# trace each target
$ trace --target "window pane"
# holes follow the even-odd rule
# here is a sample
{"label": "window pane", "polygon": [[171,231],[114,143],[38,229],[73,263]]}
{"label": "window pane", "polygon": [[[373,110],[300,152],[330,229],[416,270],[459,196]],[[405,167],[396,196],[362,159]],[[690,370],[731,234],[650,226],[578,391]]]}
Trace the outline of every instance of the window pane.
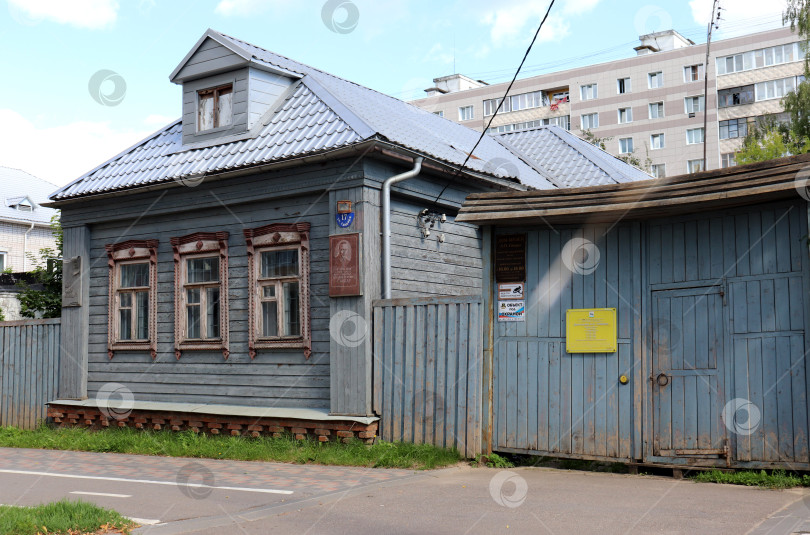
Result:
{"label": "window pane", "polygon": [[120,296],[120,305],[123,309],[123,307],[127,307],[128,308],[132,306],[132,297],[131,293],[127,292],[125,293],[121,293]]}
{"label": "window pane", "polygon": [[187,260],[187,283],[215,282],[219,280],[219,257],[209,257],[207,258],[195,258]]}
{"label": "window pane", "polygon": [[214,126],[214,100],[212,92],[203,96],[202,93],[199,97],[198,122],[198,130],[201,131],[213,128]]}
{"label": "window pane", "polygon": [[218,126],[227,126],[232,124],[232,92],[229,88],[228,90],[222,90],[219,95],[218,104],[218,114],[219,122]]}
{"label": "window pane", "polygon": [[187,338],[198,339],[201,337],[200,328],[200,305],[189,305],[187,308]]}
{"label": "window pane", "polygon": [[284,313],[284,327],[285,335],[290,336],[300,336],[299,292],[299,287],[298,282],[283,283]]}
{"label": "window pane", "polygon": [[275,297],[275,285],[266,285],[268,286],[263,286],[263,297],[266,298],[271,298]]}
{"label": "window pane", "polygon": [[119,311],[119,334],[121,340],[131,340],[132,338],[131,332],[132,320],[132,308],[121,308]]}
{"label": "window pane", "polygon": [[187,289],[187,303],[192,304],[200,304],[200,289]]}
{"label": "window pane", "polygon": [[148,312],[149,303],[148,298],[148,292],[136,292],[136,317],[137,321],[136,334],[136,338],[142,340],[148,339],[148,321],[149,317]]}
{"label": "window pane", "polygon": [[120,288],[145,287],[149,286],[149,263],[139,263],[137,264],[124,264],[120,266]]}
{"label": "window pane", "polygon": [[206,338],[219,338],[220,334],[220,295],[219,288],[207,288],[206,291],[207,308],[206,315]]}
{"label": "window pane", "polygon": [[754,56],[753,52],[747,52],[743,54],[743,64],[744,70],[748,70],[753,68],[754,62]]}
{"label": "window pane", "polygon": [[277,301],[261,302],[262,324],[262,336],[269,337],[273,337],[278,336]]}
{"label": "window pane", "polygon": [[294,276],[298,276],[298,250],[291,250],[269,251],[261,253],[261,278],[267,278]]}

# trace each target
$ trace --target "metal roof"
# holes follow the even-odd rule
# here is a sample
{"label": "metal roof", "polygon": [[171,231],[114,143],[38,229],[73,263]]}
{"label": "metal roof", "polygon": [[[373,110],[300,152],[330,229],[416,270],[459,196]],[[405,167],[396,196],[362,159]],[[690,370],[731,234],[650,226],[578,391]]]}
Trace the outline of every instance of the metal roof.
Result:
{"label": "metal roof", "polygon": [[501,134],[497,137],[505,141],[536,162],[539,167],[552,175],[552,180],[561,187],[580,187],[651,179],[651,176],[637,168],[622,161],[596,146],[557,126],[544,126],[533,129]]}
{"label": "metal roof", "polygon": [[[18,221],[22,224],[31,223],[49,225],[53,215],[58,211],[41,205],[41,203],[47,202],[49,193],[57,187],[51,183],[36,177],[22,170],[0,166],[0,195],[2,195],[2,202],[0,206],[0,219],[8,221]],[[26,198],[35,203],[32,211],[22,211],[13,207]]]}
{"label": "metal roof", "polygon": [[[199,43],[209,37],[230,48],[256,65],[263,64],[276,71],[286,71],[301,75],[284,101],[274,112],[268,123],[253,138],[237,140],[222,139],[222,143],[205,148],[186,148],[182,146],[181,121],[173,123],[89,172],[51,196],[55,201],[184,179],[193,175],[214,173],[282,161],[286,159],[321,153],[375,139],[389,142],[451,166],[461,166],[481,133],[394,98],[209,29]],[[556,173],[542,170],[544,166],[490,136],[485,136],[467,163],[469,170],[498,179],[521,183],[531,188],[550,189],[562,184],[550,178]]]}

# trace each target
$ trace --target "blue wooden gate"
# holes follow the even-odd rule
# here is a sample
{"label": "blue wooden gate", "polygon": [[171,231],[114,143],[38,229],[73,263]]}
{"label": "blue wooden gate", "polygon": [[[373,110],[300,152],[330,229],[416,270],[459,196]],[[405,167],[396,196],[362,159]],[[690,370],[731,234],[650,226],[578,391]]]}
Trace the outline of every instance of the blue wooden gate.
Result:
{"label": "blue wooden gate", "polygon": [[652,351],[653,455],[667,457],[686,455],[719,457],[727,455],[725,427],[720,417],[724,398],[724,381],[723,372],[725,337],[725,324],[722,285],[709,286],[652,292]]}
{"label": "blue wooden gate", "polygon": [[60,352],[60,319],[47,319],[0,322],[0,426],[13,426],[25,429],[34,429],[40,420],[46,419],[46,403],[55,399],[57,394]]}

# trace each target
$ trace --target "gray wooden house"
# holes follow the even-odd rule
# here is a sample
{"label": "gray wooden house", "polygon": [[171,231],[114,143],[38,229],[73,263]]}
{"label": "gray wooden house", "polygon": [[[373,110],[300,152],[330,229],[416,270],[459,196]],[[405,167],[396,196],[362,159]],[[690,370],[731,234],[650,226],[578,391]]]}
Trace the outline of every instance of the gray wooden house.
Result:
{"label": "gray wooden house", "polygon": [[539,191],[471,194],[456,220],[483,225],[485,260],[484,309],[489,311],[484,329],[482,418],[484,449],[586,459],[688,466],[810,468],[808,444],[808,381],[810,262],[808,255],[808,174],[810,155],[640,183]]}
{"label": "gray wooden house", "polygon": [[[371,312],[374,298],[481,295],[481,237],[476,225],[455,222],[455,214],[468,193],[560,187],[554,174],[502,138],[485,137],[470,158],[479,133],[359,85],[209,29],[169,76],[172,82],[183,86],[182,117],[51,195],[52,205],[62,211],[66,261],[59,398],[51,403],[51,415],[58,423],[145,426],[259,432],[284,429],[329,436],[330,430],[373,436]],[[606,164],[600,179],[612,183],[648,177],[627,167],[623,174]],[[108,405],[111,397],[125,398],[127,410],[112,411]],[[552,137],[565,146],[574,136],[559,131]],[[603,152],[588,165],[599,167]]]}

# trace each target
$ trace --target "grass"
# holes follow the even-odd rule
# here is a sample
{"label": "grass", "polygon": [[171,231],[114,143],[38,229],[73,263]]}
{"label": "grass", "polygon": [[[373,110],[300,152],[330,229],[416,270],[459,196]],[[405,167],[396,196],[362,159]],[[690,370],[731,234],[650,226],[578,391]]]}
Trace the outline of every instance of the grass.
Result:
{"label": "grass", "polygon": [[763,488],[778,489],[782,489],[803,486],[810,486],[810,475],[800,475],[793,473],[789,473],[782,470],[775,470],[768,472],[764,470],[758,471],[747,471],[725,472],[714,470],[712,471],[701,472],[691,477],[694,481],[720,483],[750,486],[755,486]]}
{"label": "grass", "polygon": [[135,430],[127,428],[116,428],[93,431],[77,428],[55,428],[41,426],[35,430],[22,430],[11,427],[0,427],[0,447],[30,448],[98,452],[108,452],[176,457],[209,458],[254,461],[269,461],[331,465],[414,469],[431,469],[455,464],[463,459],[457,450],[440,448],[431,445],[381,442],[368,446],[357,439],[348,444],[333,442],[322,443],[311,439],[300,441],[288,436],[277,438],[268,437],[214,436],[194,433],[190,431],[178,432]]}
{"label": "grass", "polygon": [[130,529],[136,526],[134,522],[125,518],[115,511],[105,509],[84,501],[76,501],[62,500],[57,502],[30,507],[0,506],[0,535],[36,535],[40,533],[74,535],[89,533],[129,533]]}

